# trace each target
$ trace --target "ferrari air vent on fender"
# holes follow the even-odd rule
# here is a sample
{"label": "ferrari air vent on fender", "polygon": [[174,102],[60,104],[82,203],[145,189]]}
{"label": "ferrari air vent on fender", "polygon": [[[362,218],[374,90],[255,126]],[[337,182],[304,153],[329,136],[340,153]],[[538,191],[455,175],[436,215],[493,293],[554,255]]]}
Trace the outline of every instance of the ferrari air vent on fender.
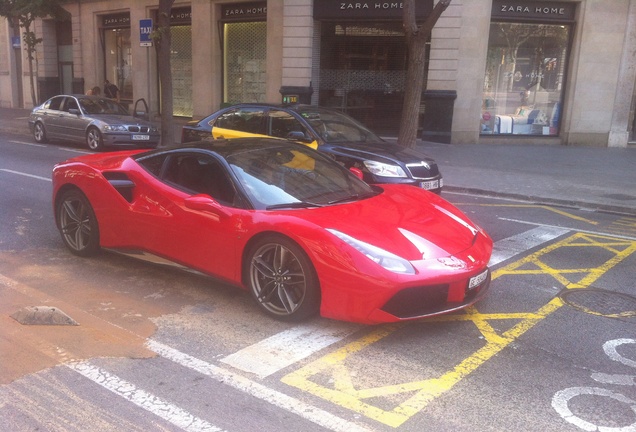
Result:
{"label": "ferrari air vent on fender", "polygon": [[120,172],[104,172],[103,175],[108,181],[120,194],[126,201],[131,202],[133,201],[133,189],[135,185],[133,181],[124,173]]}

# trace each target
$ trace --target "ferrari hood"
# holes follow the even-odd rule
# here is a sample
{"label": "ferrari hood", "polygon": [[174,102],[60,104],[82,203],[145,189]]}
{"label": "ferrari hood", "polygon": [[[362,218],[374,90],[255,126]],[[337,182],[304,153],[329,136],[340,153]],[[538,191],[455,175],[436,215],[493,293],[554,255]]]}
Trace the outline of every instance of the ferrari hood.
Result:
{"label": "ferrari hood", "polygon": [[303,211],[303,219],[309,220],[325,229],[334,230],[361,241],[383,249],[410,260],[418,260],[445,257],[457,254],[471,247],[480,231],[463,213],[437,195],[412,187],[385,185],[384,192],[374,198],[307,211]]}
{"label": "ferrari hood", "polygon": [[329,143],[323,144],[322,151],[340,154],[362,159],[378,160],[379,157],[395,161],[400,161],[406,164],[424,162],[435,165],[435,161],[430,157],[418,150],[404,147],[394,144],[388,142],[384,143],[365,143],[352,142],[341,145],[334,143]]}

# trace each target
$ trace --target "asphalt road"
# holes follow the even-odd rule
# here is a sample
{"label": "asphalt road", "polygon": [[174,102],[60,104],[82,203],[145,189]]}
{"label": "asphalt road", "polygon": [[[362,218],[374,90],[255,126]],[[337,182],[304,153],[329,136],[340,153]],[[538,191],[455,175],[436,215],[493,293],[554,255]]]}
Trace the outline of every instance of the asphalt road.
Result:
{"label": "asphalt road", "polygon": [[[209,279],[106,253],[97,258],[81,259],[65,251],[53,222],[50,198],[50,173],[53,165],[84,150],[57,144],[36,147],[25,137],[0,134],[0,337],[0,430],[127,431],[143,430],[236,431],[526,431],[635,430],[636,424],[636,303],[633,272],[636,261],[636,218],[450,193],[443,195],[488,231],[495,241],[492,290],[487,298],[468,312],[398,325],[362,326],[317,318],[298,326],[270,320],[258,311],[247,294]],[[22,325],[10,316],[22,309],[35,306],[57,308],[80,325]]]}

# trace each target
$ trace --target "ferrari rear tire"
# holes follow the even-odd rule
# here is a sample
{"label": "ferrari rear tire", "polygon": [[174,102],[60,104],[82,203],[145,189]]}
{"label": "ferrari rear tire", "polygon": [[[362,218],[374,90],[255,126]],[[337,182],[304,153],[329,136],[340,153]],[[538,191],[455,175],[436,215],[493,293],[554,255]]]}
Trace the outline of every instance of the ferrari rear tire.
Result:
{"label": "ferrari rear tire", "polygon": [[34,140],[38,143],[46,143],[47,141],[47,137],[45,128],[44,124],[38,121],[34,124],[33,130]]}
{"label": "ferrari rear tire", "polygon": [[101,151],[103,148],[103,139],[100,131],[96,127],[91,127],[86,134],[86,141],[88,148],[94,151]]}
{"label": "ferrari rear tire", "polygon": [[277,319],[285,321],[298,321],[303,320],[318,313],[320,304],[320,288],[314,267],[305,253],[296,243],[285,237],[279,236],[268,236],[257,241],[251,248],[246,260],[244,269],[247,283],[253,298],[261,309],[267,314]]}
{"label": "ferrari rear tire", "polygon": [[73,189],[64,192],[56,204],[56,217],[58,228],[61,234],[62,239],[67,248],[74,254],[80,256],[90,256],[95,254],[100,250],[99,241],[99,226],[93,209],[85,195],[79,190]]}

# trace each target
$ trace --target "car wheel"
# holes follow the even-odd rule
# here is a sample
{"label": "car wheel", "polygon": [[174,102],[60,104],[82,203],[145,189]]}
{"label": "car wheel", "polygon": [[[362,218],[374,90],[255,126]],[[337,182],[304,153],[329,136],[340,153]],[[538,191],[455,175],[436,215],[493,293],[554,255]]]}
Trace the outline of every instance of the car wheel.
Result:
{"label": "car wheel", "polygon": [[261,309],[274,318],[287,321],[300,321],[318,313],[320,302],[320,290],[318,280],[313,265],[302,249],[294,242],[284,237],[270,236],[260,240],[252,246],[245,262],[246,279],[252,296]]}
{"label": "car wheel", "polygon": [[91,150],[96,151],[101,151],[103,148],[103,139],[101,134],[98,129],[93,127],[88,130],[86,135],[86,139],[87,145]]}
{"label": "car wheel", "polygon": [[73,189],[67,191],[57,200],[56,207],[57,224],[64,243],[69,249],[73,253],[80,256],[88,256],[93,255],[99,251],[99,229],[97,220],[93,209],[85,195],[81,191]]}
{"label": "car wheel", "polygon": [[43,143],[47,142],[47,139],[45,127],[41,122],[36,122],[34,125],[33,133],[35,141],[38,143]]}

